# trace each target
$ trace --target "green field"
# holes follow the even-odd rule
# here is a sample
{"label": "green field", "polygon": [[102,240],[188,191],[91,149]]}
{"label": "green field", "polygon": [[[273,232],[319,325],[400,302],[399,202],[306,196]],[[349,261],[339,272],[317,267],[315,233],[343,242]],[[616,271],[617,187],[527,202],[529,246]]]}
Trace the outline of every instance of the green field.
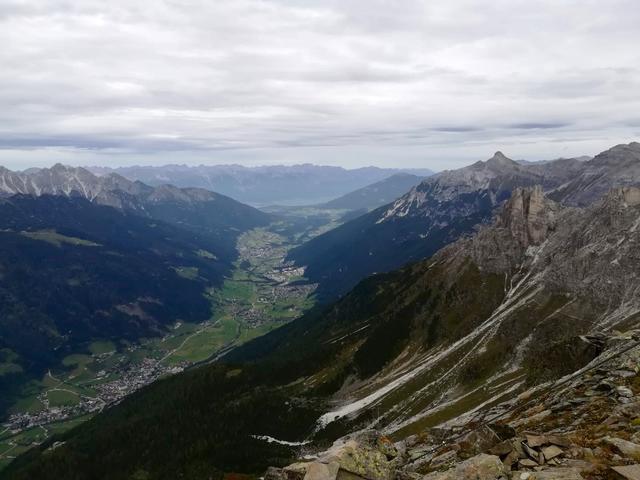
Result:
{"label": "green field", "polygon": [[63,244],[70,244],[76,246],[96,247],[101,245],[90,241],[74,237],[66,236],[58,233],[54,230],[42,230],[38,231],[26,231],[20,232],[22,235],[30,238],[36,240],[44,241],[59,247]]}
{"label": "green field", "polygon": [[62,422],[58,422],[50,424],[45,427],[36,427],[26,430],[15,435],[8,431],[4,432],[0,431],[0,470],[7,466],[15,456],[25,452],[35,444],[40,443],[48,438],[50,435],[62,433],[76,426],[90,418],[90,414],[85,416],[79,417]]}

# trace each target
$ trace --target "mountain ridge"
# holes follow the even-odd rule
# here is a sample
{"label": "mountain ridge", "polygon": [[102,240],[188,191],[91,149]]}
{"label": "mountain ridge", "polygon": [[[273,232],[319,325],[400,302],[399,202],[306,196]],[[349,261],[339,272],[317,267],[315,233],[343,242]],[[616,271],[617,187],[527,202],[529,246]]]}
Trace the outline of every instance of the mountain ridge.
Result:
{"label": "mountain ridge", "polygon": [[368,275],[397,268],[409,262],[421,260],[462,235],[472,233],[475,226],[490,221],[495,208],[508,198],[515,187],[541,184],[548,190],[567,182],[583,164],[577,160],[565,159],[538,165],[521,165],[497,151],[491,158],[460,169],[441,172],[426,179],[397,200],[340,226],[312,240],[290,252],[289,259],[306,268],[307,275],[311,281],[319,284],[318,295],[321,301],[333,299],[349,290],[357,282]]}
{"label": "mountain ridge", "polygon": [[235,249],[235,241],[238,235],[247,229],[268,224],[273,217],[254,208],[212,191],[198,188],[180,188],[167,184],[156,187],[152,187],[138,181],[131,181],[120,175],[114,173],[103,176],[98,176],[81,167],[71,167],[56,163],[51,169],[44,168],[28,173],[11,171],[5,168],[0,170],[0,196],[9,196],[18,194],[40,196],[45,194],[84,198],[96,204],[107,206],[145,217],[154,218],[209,236],[216,242],[218,248],[232,255]]}
{"label": "mountain ridge", "polygon": [[396,198],[402,195],[411,188],[422,181],[423,177],[418,176],[406,173],[397,173],[387,178],[366,186],[325,203],[317,205],[318,208],[356,210],[367,211],[375,209],[392,201]]}

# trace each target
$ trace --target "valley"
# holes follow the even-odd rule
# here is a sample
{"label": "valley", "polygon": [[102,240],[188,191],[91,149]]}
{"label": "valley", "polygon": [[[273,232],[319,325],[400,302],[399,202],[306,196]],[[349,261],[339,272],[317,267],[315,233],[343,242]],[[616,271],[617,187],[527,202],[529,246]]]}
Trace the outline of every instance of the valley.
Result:
{"label": "valley", "polygon": [[[10,416],[0,429],[0,469],[6,466],[15,456],[44,441],[54,434],[68,430],[139,389],[158,379],[219,358],[232,348],[270,331],[296,318],[313,305],[312,294],[315,286],[304,283],[304,271],[284,261],[286,254],[293,245],[289,237],[277,233],[277,229],[284,226],[281,221],[268,227],[256,228],[240,235],[237,245],[239,255],[232,274],[219,289],[212,287],[207,290],[206,296],[214,313],[209,320],[199,323],[190,323],[177,320],[163,337],[142,339],[138,342],[121,342],[120,346],[110,341],[93,341],[82,350],[65,357],[59,367],[50,370],[39,380],[31,381],[21,392],[10,411]],[[197,269],[179,271],[179,275],[187,277],[197,275]]]}

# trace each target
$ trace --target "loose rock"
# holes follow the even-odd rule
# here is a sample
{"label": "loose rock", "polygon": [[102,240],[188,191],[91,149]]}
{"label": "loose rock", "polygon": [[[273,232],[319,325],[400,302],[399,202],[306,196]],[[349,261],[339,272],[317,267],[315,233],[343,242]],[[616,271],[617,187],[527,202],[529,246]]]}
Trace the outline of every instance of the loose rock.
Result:
{"label": "loose rock", "polygon": [[497,456],[484,454],[480,454],[467,460],[444,472],[434,472],[425,476],[423,480],[489,480],[508,479],[508,473],[504,465]]}

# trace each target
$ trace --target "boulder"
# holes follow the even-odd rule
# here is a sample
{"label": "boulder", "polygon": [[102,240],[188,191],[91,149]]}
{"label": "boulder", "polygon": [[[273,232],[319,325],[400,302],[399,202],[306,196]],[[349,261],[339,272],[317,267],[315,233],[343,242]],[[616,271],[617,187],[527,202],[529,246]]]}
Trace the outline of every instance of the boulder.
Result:
{"label": "boulder", "polygon": [[491,448],[503,440],[492,429],[487,426],[485,426],[472,431],[463,437],[463,439],[458,443],[462,456],[470,457],[489,450]]}
{"label": "boulder", "polygon": [[306,473],[303,480],[335,480],[337,476],[340,467],[337,462],[331,462],[326,464],[318,462],[311,462],[307,467]]}
{"label": "boulder", "polygon": [[532,448],[536,448],[546,444],[548,443],[547,437],[542,435],[526,434],[525,434],[527,445]]}
{"label": "boulder", "polygon": [[307,469],[308,463],[295,463],[282,469],[282,473],[286,480],[303,480],[305,476]]}
{"label": "boulder", "polygon": [[458,459],[456,452],[452,450],[443,453],[433,458],[430,464],[430,468],[434,469],[437,468],[442,469],[443,466],[448,466],[451,464],[455,463]]}
{"label": "boulder", "polygon": [[410,462],[417,461],[415,460],[421,459],[428,458],[429,462],[433,457],[432,448],[423,447],[419,448],[413,449],[407,451],[407,456]]}
{"label": "boulder", "polygon": [[376,440],[376,445],[379,451],[382,453],[390,460],[398,456],[399,452],[394,444],[388,437],[384,436],[379,436]]}
{"label": "boulder", "polygon": [[337,463],[342,470],[365,478],[369,480],[388,480],[393,479],[395,463],[388,460],[386,455],[376,448],[360,444],[354,440],[350,440],[343,444],[330,450],[318,460],[323,463]]}
{"label": "boulder", "polygon": [[[534,472],[530,472],[530,474],[527,478],[530,480],[584,480],[580,473],[579,469],[573,468],[561,468],[551,468],[539,471]],[[520,478],[519,476],[514,478]]]}
{"label": "boulder", "polygon": [[539,463],[544,463],[543,459],[541,459],[540,453],[536,450],[523,443],[523,447],[525,452],[528,456],[531,459]]}
{"label": "boulder", "polygon": [[571,442],[565,437],[558,435],[547,435],[546,438],[548,442],[548,443],[564,448],[568,448],[571,446]]}
{"label": "boulder", "polygon": [[500,456],[508,455],[513,449],[513,445],[511,441],[505,440],[490,448],[488,451],[489,454]]}
{"label": "boulder", "polygon": [[481,454],[466,460],[444,472],[433,472],[423,477],[423,480],[505,480],[509,477],[506,468],[498,456],[485,454]]}
{"label": "boulder", "polygon": [[552,445],[545,447],[541,450],[545,460],[548,461],[559,456],[563,454],[563,450],[557,446],[553,445]]}
{"label": "boulder", "polygon": [[625,457],[634,459],[636,460],[640,460],[640,445],[620,438],[614,437],[603,437],[603,442],[611,446],[621,454]]}
{"label": "boulder", "polygon": [[282,469],[274,467],[269,467],[263,476],[264,480],[287,480],[287,478],[284,473]]}
{"label": "boulder", "polygon": [[505,465],[510,468],[516,463],[517,463],[520,457],[518,452],[515,450],[513,450],[507,454],[502,460]]}
{"label": "boulder", "polygon": [[637,465],[620,466],[616,467],[612,467],[612,470],[621,478],[628,480],[640,480],[640,465],[636,464]]}
{"label": "boulder", "polygon": [[538,466],[538,462],[534,460],[527,458],[525,459],[520,459],[518,463],[520,467],[529,468],[533,468]]}
{"label": "boulder", "polygon": [[633,393],[632,390],[625,386],[620,386],[616,387],[616,393],[620,396],[622,397],[629,398],[633,397]]}

